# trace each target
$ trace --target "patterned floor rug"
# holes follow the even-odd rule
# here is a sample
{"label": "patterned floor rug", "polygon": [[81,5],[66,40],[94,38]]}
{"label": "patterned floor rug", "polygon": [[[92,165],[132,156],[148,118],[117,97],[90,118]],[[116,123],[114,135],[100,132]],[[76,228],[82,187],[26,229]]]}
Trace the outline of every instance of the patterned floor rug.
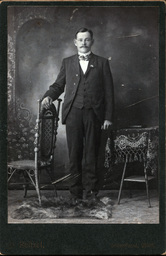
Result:
{"label": "patterned floor rug", "polygon": [[39,205],[36,197],[33,197],[27,198],[12,212],[11,217],[14,219],[46,219],[69,218],[88,218],[103,219],[107,219],[111,218],[112,214],[112,200],[108,197],[103,197],[98,199],[97,202],[89,204],[85,200],[81,200],[78,205],[71,205],[71,203],[69,199],[61,196],[62,197],[55,197],[48,195],[43,195],[42,198],[42,206],[40,207]]}

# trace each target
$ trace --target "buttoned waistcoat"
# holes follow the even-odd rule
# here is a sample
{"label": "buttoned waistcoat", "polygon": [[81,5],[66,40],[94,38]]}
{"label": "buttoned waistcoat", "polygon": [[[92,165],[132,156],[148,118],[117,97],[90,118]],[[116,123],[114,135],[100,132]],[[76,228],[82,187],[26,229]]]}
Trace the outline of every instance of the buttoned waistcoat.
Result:
{"label": "buttoned waistcoat", "polygon": [[[102,124],[104,120],[112,121],[113,109],[114,100],[113,95],[113,82],[112,75],[110,69],[108,60],[102,57],[92,54],[88,66],[86,73],[86,86],[87,94],[91,103],[91,105],[99,120],[100,120]],[[66,119],[71,108],[78,89],[80,78],[80,68],[79,64],[78,55],[76,54],[63,60],[61,68],[56,80],[49,88],[49,90],[45,93],[44,97],[49,96],[55,101],[65,90],[64,101],[62,107],[62,123],[65,124]]]}

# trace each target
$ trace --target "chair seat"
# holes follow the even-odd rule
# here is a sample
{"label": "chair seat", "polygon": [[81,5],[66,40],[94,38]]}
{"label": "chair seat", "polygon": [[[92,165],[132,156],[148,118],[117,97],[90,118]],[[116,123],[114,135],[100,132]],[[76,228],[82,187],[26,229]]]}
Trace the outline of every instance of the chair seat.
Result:
{"label": "chair seat", "polygon": [[11,168],[24,170],[29,169],[34,170],[35,168],[35,161],[33,160],[20,160],[16,161],[13,161],[9,163],[8,162],[8,167]]}
{"label": "chair seat", "polygon": [[[145,176],[142,176],[135,175],[127,177],[123,180],[125,181],[138,182],[145,182]],[[148,181],[154,179],[154,176],[148,176]]]}

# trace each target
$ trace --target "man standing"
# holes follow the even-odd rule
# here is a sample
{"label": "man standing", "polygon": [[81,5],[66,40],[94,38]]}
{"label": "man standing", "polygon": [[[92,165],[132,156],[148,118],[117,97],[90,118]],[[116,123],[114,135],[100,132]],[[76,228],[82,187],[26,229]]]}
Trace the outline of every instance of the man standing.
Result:
{"label": "man standing", "polygon": [[102,57],[96,55],[91,52],[91,48],[94,42],[93,33],[91,30],[82,27],[75,35],[74,43],[77,48],[78,54],[72,56],[64,59],[58,76],[54,84],[51,85],[49,89],[45,94],[41,105],[46,108],[55,100],[65,91],[64,102],[62,108],[62,123],[67,125],[66,126],[67,143],[69,152],[69,169],[70,173],[77,176],[70,188],[71,195],[74,200],[82,199],[83,195],[82,172],[82,161],[84,155],[85,168],[84,172],[85,176],[84,178],[85,198],[88,200],[95,200],[98,191],[96,170],[97,168],[97,158],[100,140],[101,128],[106,129],[112,125],[113,103],[113,82],[108,60]]}

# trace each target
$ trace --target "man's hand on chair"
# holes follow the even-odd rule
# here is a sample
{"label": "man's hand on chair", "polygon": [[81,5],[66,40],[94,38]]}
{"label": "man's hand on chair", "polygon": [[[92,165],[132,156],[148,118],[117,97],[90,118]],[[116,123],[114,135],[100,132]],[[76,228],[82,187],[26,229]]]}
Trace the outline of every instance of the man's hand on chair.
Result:
{"label": "man's hand on chair", "polygon": [[106,130],[108,129],[113,125],[111,121],[107,120],[105,120],[103,125],[102,125],[101,129]]}
{"label": "man's hand on chair", "polygon": [[48,109],[52,103],[53,101],[51,97],[48,96],[43,99],[41,104],[42,108]]}

